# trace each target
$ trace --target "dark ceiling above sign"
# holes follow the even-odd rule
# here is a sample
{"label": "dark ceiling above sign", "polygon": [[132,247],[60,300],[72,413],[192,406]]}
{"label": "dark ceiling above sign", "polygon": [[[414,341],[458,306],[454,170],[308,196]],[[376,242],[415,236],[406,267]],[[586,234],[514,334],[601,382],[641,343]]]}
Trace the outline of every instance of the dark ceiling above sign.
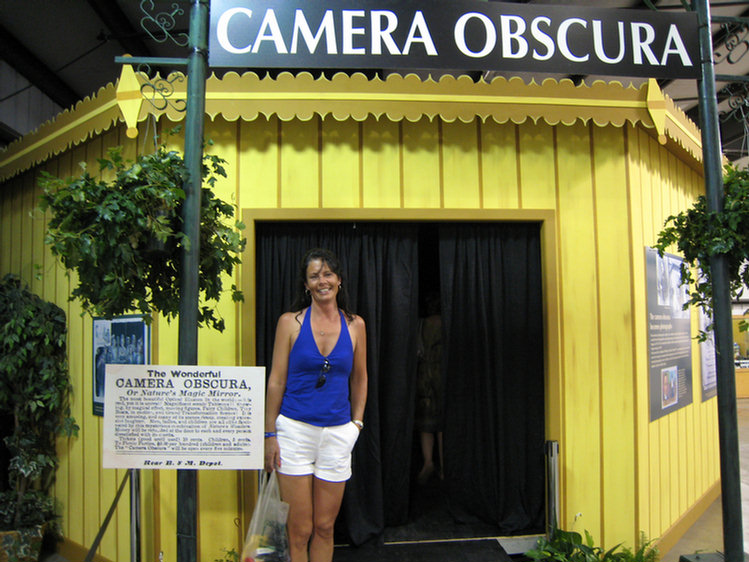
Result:
{"label": "dark ceiling above sign", "polygon": [[[160,28],[151,26],[147,32],[140,21],[173,21],[175,35],[187,31],[190,2],[170,0],[25,0],[0,2],[0,146],[31,130],[101,87],[117,79],[121,67],[113,59],[126,53],[139,57],[186,57],[186,50],[169,41],[158,41],[164,37]],[[646,14],[645,22],[664,16],[687,15],[681,0],[660,0],[654,3],[658,12],[649,9],[650,0],[544,0],[542,1],[487,3],[515,8],[491,26],[497,29],[497,45],[483,57],[469,56],[470,59],[483,59],[469,75],[490,81],[493,77],[518,75],[526,81],[568,78],[586,84],[601,79],[639,86],[644,79],[616,76],[607,63],[599,70],[584,70],[572,64],[523,72],[507,66],[506,53],[517,55],[525,50],[524,39],[528,43],[526,56],[533,60],[534,53],[542,59],[553,41],[557,57],[565,47],[572,59],[595,53],[595,46],[581,50],[572,41],[560,46],[559,33],[550,32],[544,19],[545,15],[555,21],[568,21],[562,41],[578,32],[588,33],[588,41],[596,41],[591,21],[584,15],[595,5],[595,10],[606,13],[612,10]],[[713,25],[717,57],[721,57],[716,71],[720,74],[749,74],[749,56],[743,56],[747,51],[746,31],[734,33],[736,26]],[[747,103],[735,93],[742,90],[737,84],[733,88],[734,96],[721,95],[720,110],[727,114],[733,111],[739,120],[728,117],[722,127],[723,148],[732,160],[745,154],[743,109]],[[696,121],[696,80],[681,78],[659,78],[660,87]],[[749,6],[745,2],[713,0],[711,11],[714,16],[749,16]],[[618,55],[618,23],[611,33],[603,33],[604,56],[615,60]],[[472,32],[466,35],[465,49],[479,54],[488,43]],[[368,25],[351,15],[352,48],[363,48],[357,43],[362,38],[354,29]],[[392,8],[412,4],[383,0],[383,10],[398,13],[402,8]],[[367,70],[368,74],[384,76],[400,65],[384,66]],[[444,73],[456,73],[455,69],[423,70],[418,74],[437,78]],[[478,17],[467,18],[466,27],[483,25],[484,34],[491,27]],[[524,33],[517,31],[522,24],[513,15],[533,14]],[[397,49],[403,52],[408,34],[404,38],[394,31],[392,37]],[[454,29],[446,38],[436,31],[432,35],[437,48],[445,38],[454,41]],[[655,60],[662,62],[665,48],[654,46],[651,48]],[[404,32],[410,31],[414,17],[408,16],[400,22]],[[624,41],[632,41],[632,24],[624,24]],[[503,41],[503,25],[517,38]],[[668,66],[678,62],[676,53],[667,55]],[[387,39],[380,40],[383,52],[389,53]],[[152,68],[164,75],[175,68]],[[503,64],[488,65],[485,60],[500,60]],[[213,69],[218,75],[230,69],[217,67]],[[554,20],[552,12],[562,14],[563,20]],[[469,6],[488,5],[482,2],[466,2]],[[440,4],[421,0],[427,7]],[[650,54],[641,49],[643,62]],[[590,22],[585,27],[574,19]],[[414,52],[421,44],[412,41]],[[237,40],[235,47],[247,47]],[[636,28],[647,34],[647,27]],[[261,41],[264,48],[272,41]],[[683,37],[685,44],[694,39]],[[390,15],[381,16],[386,23]],[[335,65],[324,70],[335,71]],[[718,84],[720,91],[727,83]],[[670,49],[679,49],[674,42]]]}

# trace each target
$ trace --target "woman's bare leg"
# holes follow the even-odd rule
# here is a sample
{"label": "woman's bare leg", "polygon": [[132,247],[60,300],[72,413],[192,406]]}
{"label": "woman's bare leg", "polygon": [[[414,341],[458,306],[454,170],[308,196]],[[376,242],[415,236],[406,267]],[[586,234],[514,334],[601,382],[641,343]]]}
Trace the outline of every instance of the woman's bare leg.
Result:
{"label": "woman's bare leg", "polygon": [[313,475],[297,476],[283,475],[279,473],[278,478],[282,500],[289,504],[289,512],[287,524],[289,537],[291,562],[308,562],[308,545],[313,532]]}
{"label": "woman's bare leg", "polygon": [[421,484],[426,484],[434,470],[433,458],[434,434],[427,432],[420,432],[420,441],[423,460],[423,466],[416,480]]}
{"label": "woman's bare leg", "polygon": [[314,477],[313,488],[313,509],[314,529],[310,549],[310,562],[331,562],[333,557],[334,539],[334,528],[336,519],[339,512],[345,488],[345,482],[329,482]]}

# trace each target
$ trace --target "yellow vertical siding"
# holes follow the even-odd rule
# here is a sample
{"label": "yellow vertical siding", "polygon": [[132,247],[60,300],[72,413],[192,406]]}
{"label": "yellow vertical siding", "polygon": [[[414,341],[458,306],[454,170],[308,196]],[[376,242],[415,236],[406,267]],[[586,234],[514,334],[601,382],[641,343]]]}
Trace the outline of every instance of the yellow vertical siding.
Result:
{"label": "yellow vertical siding", "polygon": [[360,153],[359,144],[361,136],[359,123],[351,120],[340,122],[332,118],[328,118],[322,122],[322,138],[321,159],[322,175],[321,179],[322,201],[322,207],[339,207],[358,208],[360,204]]}
{"label": "yellow vertical siding", "polygon": [[401,185],[400,144],[399,140],[400,130],[400,124],[391,122],[385,118],[378,120],[371,117],[362,123],[362,142],[366,149],[362,151],[362,206],[366,208],[399,208],[401,204]]}
{"label": "yellow vertical siding", "polygon": [[593,139],[593,157],[597,266],[597,284],[599,327],[599,363],[601,387],[601,469],[602,519],[605,523],[601,540],[610,544],[609,535],[632,545],[637,537],[633,524],[635,511],[630,492],[635,488],[634,371],[632,336],[633,311],[630,289],[634,280],[628,267],[622,267],[623,258],[631,255],[628,236],[630,219],[624,133],[623,129],[592,127]]}
{"label": "yellow vertical siding", "polygon": [[556,189],[554,169],[554,128],[543,122],[535,123],[527,121],[519,125],[519,170],[520,208],[529,208],[552,209],[556,208]]}
{"label": "yellow vertical siding", "polygon": [[401,122],[402,134],[401,148],[402,154],[402,163],[403,207],[408,208],[438,208],[442,206],[441,166],[439,150],[439,122],[422,118],[418,123]]}
{"label": "yellow vertical siding", "polygon": [[319,178],[320,172],[320,160],[319,147],[320,141],[319,118],[315,117],[309,121],[292,120],[281,124],[281,176],[280,195],[281,207],[294,208],[292,207],[312,208],[319,207],[321,199]]}
{"label": "yellow vertical siding", "polygon": [[11,213],[11,201],[10,192],[14,187],[12,183],[5,186],[5,192],[0,203],[0,211],[2,219],[0,223],[0,233],[3,243],[0,247],[0,267],[4,273],[13,271],[11,264],[11,245],[12,241],[11,234],[11,223],[10,219]]}
{"label": "yellow vertical siding", "polygon": [[458,121],[451,123],[443,123],[442,128],[442,154],[444,185],[444,199],[443,206],[447,208],[462,208],[477,209],[482,207],[482,199],[479,162],[480,153],[478,143],[478,125],[476,121],[467,124]]}
{"label": "yellow vertical siding", "polygon": [[516,148],[517,132],[517,126],[512,123],[498,124],[492,120],[480,124],[481,138],[481,181],[483,197],[482,207],[488,209],[515,209],[519,207],[518,157]]}
{"label": "yellow vertical siding", "polygon": [[[557,129],[556,147],[557,187],[559,231],[559,262],[561,281],[562,363],[562,377],[565,423],[562,455],[565,491],[562,502],[562,520],[571,523],[580,512],[579,529],[587,529],[596,537],[601,537],[601,479],[600,374],[597,353],[599,342],[597,287],[595,264],[596,251],[591,153],[591,143],[588,126],[577,124]],[[527,195],[524,182],[524,202]]]}
{"label": "yellow vertical siding", "polygon": [[[640,530],[653,539],[665,535],[714,486],[718,479],[715,400],[701,403],[698,350],[694,348],[694,404],[654,422],[649,422],[645,274],[645,246],[652,245],[667,215],[686,207],[702,191],[701,176],[638,127],[552,126],[545,123],[447,122],[425,119],[415,122],[369,118],[362,122],[315,118],[305,121],[260,117],[251,122],[228,122],[220,118],[206,123],[206,136],[216,144],[208,150],[227,159],[227,178],[217,182],[217,195],[251,212],[266,210],[294,213],[294,217],[341,218],[333,209],[345,208],[348,216],[379,220],[474,220],[495,209],[518,221],[531,215],[544,222],[544,279],[547,343],[547,429],[561,443],[562,526],[572,528],[576,512],[583,514],[574,529],[586,529],[609,546],[619,542],[634,543]],[[69,356],[74,387],[73,412],[82,428],[79,439],[59,441],[61,464],[55,489],[62,506],[65,537],[82,546],[90,545],[123,473],[100,468],[101,420],[91,414],[91,319],[80,317],[80,304],[66,302],[74,283],[41,243],[45,217],[28,218],[35,201],[35,171],[6,182],[0,192],[0,269],[23,275],[39,292],[65,309],[69,320]],[[244,529],[233,524],[236,517],[246,524],[254,473],[206,472],[199,473],[199,558],[209,561],[219,557],[223,548],[238,547]],[[176,559],[176,471],[143,471],[144,523],[144,558]],[[227,323],[225,333],[200,330],[199,361],[214,364],[253,364],[252,321],[254,294],[241,306],[223,297],[218,310]],[[80,159],[95,167],[97,158],[112,144],[124,144],[126,157],[151,148],[151,139],[131,141],[118,128],[61,155],[42,166],[57,175],[77,174]],[[99,552],[110,560],[126,559],[129,548],[128,501],[124,498]],[[152,327],[152,362],[164,364],[177,363],[177,323],[156,318]],[[244,263],[231,282],[254,288],[254,233],[250,225]],[[32,278],[35,263],[41,266],[42,280]],[[180,137],[168,141],[180,149]]]}
{"label": "yellow vertical siding", "polygon": [[[199,471],[198,476],[198,496],[200,500],[199,534],[205,559],[213,560],[220,559],[223,554],[221,549],[233,547],[239,540],[238,527],[234,526],[240,490],[238,473],[234,471]],[[226,323],[226,331],[204,330],[200,331],[198,361],[201,365],[239,365],[240,355],[237,348],[239,325],[237,318],[237,308],[229,292],[224,291],[216,308],[218,313]],[[214,187],[215,195],[225,201],[237,204],[240,200],[240,185],[238,181],[237,136],[239,124],[220,120],[207,124],[205,136],[214,142],[209,152],[219,155],[228,161],[225,165],[227,177],[218,179]],[[238,281],[223,273],[223,285],[227,288]],[[228,513],[235,514],[229,524],[222,515]],[[239,219],[239,207],[235,211],[235,219]]]}
{"label": "yellow vertical siding", "polygon": [[278,130],[280,126],[276,117],[269,120],[260,118],[251,122],[238,122],[239,128],[239,149],[236,181],[240,183],[244,195],[243,205],[253,208],[274,208],[278,206]]}
{"label": "yellow vertical siding", "polygon": [[[634,303],[646,303],[645,270],[643,232],[643,213],[645,196],[644,179],[646,172],[642,157],[639,131],[633,127],[626,127],[627,151],[626,161],[629,186],[629,207],[631,211],[631,224],[629,232],[631,251],[629,261],[633,283],[629,292]],[[647,376],[637,376],[633,382],[634,390],[634,412],[636,427],[635,468],[635,530],[651,529],[651,513],[645,500],[650,496],[651,483],[647,475],[650,464],[650,451],[648,447],[648,409]],[[633,352],[634,368],[636,373],[645,373],[647,368],[647,319],[643,313],[635,313],[633,320]]]}
{"label": "yellow vertical siding", "polygon": [[[93,543],[99,525],[103,518],[100,513],[98,494],[86,493],[90,489],[101,490],[99,463],[88,462],[92,457],[101,459],[100,450],[100,419],[92,415],[91,397],[93,393],[92,384],[92,341],[91,318],[80,316],[80,305],[76,300],[71,303],[71,313],[76,315],[68,318],[71,338],[71,350],[75,350],[76,362],[71,361],[71,372],[80,372],[82,381],[76,399],[79,424],[81,426],[80,445],[81,480],[77,483],[81,488],[75,491],[82,496],[82,516],[84,544],[89,545]],[[97,159],[102,155],[102,140],[99,136],[85,146],[85,160],[91,173],[96,173],[98,169]]]}
{"label": "yellow vertical siding", "polygon": [[[653,422],[649,422],[647,324],[645,314],[635,314],[635,364],[640,375],[636,382],[636,422],[637,428],[636,513],[637,528],[651,538],[667,537],[662,546],[668,548],[675,542],[670,533],[688,510],[710,496],[718,480],[718,462],[715,399],[702,403],[698,346],[693,343],[693,404]],[[632,244],[633,297],[636,311],[646,311],[644,251],[646,246],[652,246],[668,215],[685,208],[702,192],[702,177],[680,160],[670,155],[644,132],[629,128],[627,142],[632,220],[631,238]]]}

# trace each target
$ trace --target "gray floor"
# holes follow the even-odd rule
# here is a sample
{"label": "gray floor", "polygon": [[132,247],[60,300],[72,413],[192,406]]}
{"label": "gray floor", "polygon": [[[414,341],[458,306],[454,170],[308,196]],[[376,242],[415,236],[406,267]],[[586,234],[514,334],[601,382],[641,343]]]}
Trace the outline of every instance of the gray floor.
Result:
{"label": "gray floor", "polygon": [[[723,552],[722,504],[719,497],[670,551],[662,554],[662,562],[678,562],[681,555],[692,555],[696,553],[710,553]],[[745,552],[749,551],[749,399],[739,399],[737,407],[741,472],[741,483],[744,548]]]}

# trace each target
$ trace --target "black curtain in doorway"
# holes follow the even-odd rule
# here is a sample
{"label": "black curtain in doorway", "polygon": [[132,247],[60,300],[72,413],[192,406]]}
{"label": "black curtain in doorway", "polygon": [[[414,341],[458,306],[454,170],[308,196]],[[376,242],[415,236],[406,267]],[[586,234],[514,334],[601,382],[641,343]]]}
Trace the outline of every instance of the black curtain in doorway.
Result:
{"label": "black curtain in doorway", "polygon": [[[353,476],[347,485],[342,511],[337,523],[337,535],[357,545],[380,536],[386,523],[406,521],[408,513],[410,454],[412,441],[415,376],[415,337],[418,321],[418,228],[414,225],[386,223],[268,223],[256,223],[257,349],[257,365],[266,365],[269,373],[276,322],[280,314],[289,310],[301,258],[308,249],[321,246],[332,250],[341,260],[352,309],[364,318],[367,326],[367,355],[369,387],[364,429],[355,449]],[[382,405],[387,405],[387,412],[382,411]]]}
{"label": "black curtain in doorway", "polygon": [[452,515],[463,522],[476,518],[497,524],[501,533],[506,534],[533,529],[544,529],[544,373],[540,241],[539,224],[482,223],[478,224],[447,224],[439,227],[439,250],[443,327],[445,402],[445,478]]}

